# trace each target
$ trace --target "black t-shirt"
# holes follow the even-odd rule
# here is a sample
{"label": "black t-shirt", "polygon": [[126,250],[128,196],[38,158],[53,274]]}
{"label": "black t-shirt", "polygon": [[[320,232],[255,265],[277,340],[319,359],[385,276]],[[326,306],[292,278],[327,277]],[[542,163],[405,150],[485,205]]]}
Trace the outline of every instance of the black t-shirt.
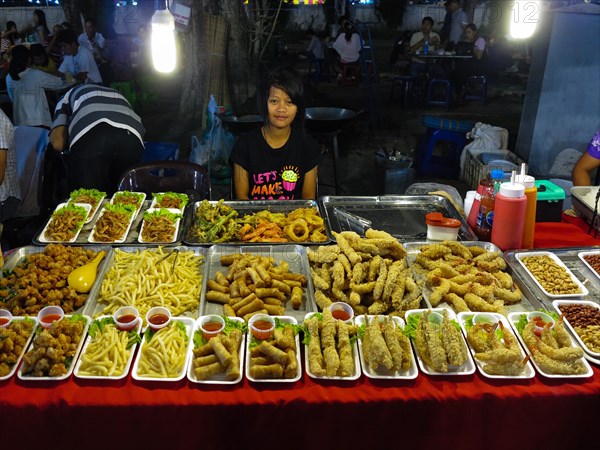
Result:
{"label": "black t-shirt", "polygon": [[317,166],[322,158],[319,145],[315,139],[293,128],[286,144],[278,149],[273,149],[265,140],[259,127],[238,138],[235,143],[232,153],[231,160],[246,170],[249,178],[249,198],[253,200],[294,199],[302,199],[302,189],[305,174]]}

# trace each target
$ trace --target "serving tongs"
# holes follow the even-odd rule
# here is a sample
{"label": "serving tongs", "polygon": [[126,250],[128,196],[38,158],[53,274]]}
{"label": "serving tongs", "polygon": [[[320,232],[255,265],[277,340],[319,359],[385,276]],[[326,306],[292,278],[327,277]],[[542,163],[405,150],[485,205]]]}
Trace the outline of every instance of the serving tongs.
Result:
{"label": "serving tongs", "polygon": [[364,233],[367,229],[372,228],[372,221],[334,206],[333,210],[336,217],[345,219],[350,227],[354,230]]}
{"label": "serving tongs", "polygon": [[179,248],[175,248],[170,252],[165,255],[160,259],[156,262],[157,265],[162,262],[169,258],[171,255],[175,254],[175,258],[174,258],[172,267],[171,272],[172,275],[174,272],[175,266],[178,256],[179,252]]}

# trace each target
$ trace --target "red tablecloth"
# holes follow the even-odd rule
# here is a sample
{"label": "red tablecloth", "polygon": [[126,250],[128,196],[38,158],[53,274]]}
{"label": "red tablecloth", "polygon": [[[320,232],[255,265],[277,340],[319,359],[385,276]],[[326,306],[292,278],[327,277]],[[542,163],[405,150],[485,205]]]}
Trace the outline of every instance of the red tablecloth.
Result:
{"label": "red tablecloth", "polygon": [[[398,448],[417,449],[583,449],[595,435],[600,407],[600,368],[593,366],[592,378],[574,380],[545,378],[539,375],[530,380],[512,381],[492,381],[479,375],[434,377],[420,373],[414,381],[373,381],[363,377],[353,382],[316,382],[306,375],[294,384],[253,384],[246,380],[235,386],[218,386],[196,385],[185,380],[177,383],[141,383],[128,378],[118,382],[87,382],[74,378],[61,382],[22,382],[15,377],[0,383],[0,449],[52,448],[89,450],[110,448],[123,449],[220,449],[235,448],[288,450],[292,448],[365,449],[369,450]],[[539,224],[536,228],[536,247],[556,247],[600,244],[569,224]]]}

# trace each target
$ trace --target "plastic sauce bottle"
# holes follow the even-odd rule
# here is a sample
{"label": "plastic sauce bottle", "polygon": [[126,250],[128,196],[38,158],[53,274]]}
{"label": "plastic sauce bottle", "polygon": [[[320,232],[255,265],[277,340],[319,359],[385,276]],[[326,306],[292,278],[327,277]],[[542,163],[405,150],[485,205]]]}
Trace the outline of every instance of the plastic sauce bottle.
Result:
{"label": "plastic sauce bottle", "polygon": [[429,52],[429,40],[426,36],[422,49],[422,54],[427,55]]}
{"label": "plastic sauce bottle", "polygon": [[488,173],[478,184],[475,196],[468,216],[467,222],[470,228],[474,231],[476,227],[480,206],[481,199],[481,195],[486,187],[493,186],[493,183],[489,177]]}
{"label": "plastic sauce bottle", "polygon": [[475,232],[479,240],[489,242],[491,237],[494,212],[495,194],[493,181],[483,188],[480,198],[480,205],[476,223]]}
{"label": "plastic sauce bottle", "polygon": [[491,241],[503,251],[521,248],[527,203],[527,198],[524,193],[525,187],[521,184],[514,182],[515,178],[515,171],[510,182],[501,183],[500,189],[495,199],[494,221],[491,236]]}
{"label": "plastic sauce bottle", "polygon": [[535,185],[535,178],[528,175],[519,175],[517,178],[517,182],[524,185],[525,189],[524,193],[527,199],[525,219],[521,247],[524,248],[529,249],[533,248],[536,219],[537,197],[537,188]]}

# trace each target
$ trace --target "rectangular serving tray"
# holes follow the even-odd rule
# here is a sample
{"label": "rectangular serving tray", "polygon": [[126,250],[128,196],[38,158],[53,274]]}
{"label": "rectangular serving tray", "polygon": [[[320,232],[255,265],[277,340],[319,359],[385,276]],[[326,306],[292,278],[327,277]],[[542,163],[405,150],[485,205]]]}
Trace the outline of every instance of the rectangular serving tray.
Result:
{"label": "rectangular serving tray", "polygon": [[447,198],[437,195],[411,195],[401,196],[390,195],[374,197],[362,196],[326,196],[319,199],[323,211],[327,229],[331,232],[354,231],[361,235],[369,228],[386,231],[402,242],[418,241],[425,240],[427,235],[427,226],[425,222],[425,215],[431,212],[441,212],[444,216],[459,220],[461,224],[457,240],[466,241],[478,240],[467,224],[465,219],[457,210]]}
{"label": "rectangular serving tray", "polygon": [[[325,218],[318,202],[314,200],[287,200],[281,201],[277,200],[263,201],[247,201],[233,200],[222,202],[227,206],[237,211],[240,218],[248,214],[253,214],[267,210],[273,213],[283,213],[287,214],[299,208],[316,208],[320,216]],[[209,246],[215,244],[210,242],[201,242],[195,237],[192,234],[196,211],[201,202],[197,202],[189,206],[189,220],[187,221],[183,241],[187,245],[200,245]],[[250,242],[234,241],[219,243],[219,245],[279,245],[302,244],[309,245],[330,243],[331,235],[328,231],[326,222],[324,219],[328,240],[316,243],[312,242],[291,242],[280,243]],[[210,205],[216,205],[218,201],[210,201]]]}
{"label": "rectangular serving tray", "polygon": [[247,254],[273,258],[274,262],[278,267],[282,260],[288,263],[290,272],[304,275],[307,279],[307,284],[303,289],[302,306],[297,310],[292,309],[289,300],[285,306],[285,316],[292,316],[298,323],[302,323],[306,314],[317,310],[314,298],[314,293],[307,255],[307,251],[305,247],[298,245],[266,245],[260,246],[246,246],[214,245],[206,251],[204,273],[200,305],[200,315],[217,314],[223,314],[223,305],[220,303],[207,301],[206,296],[208,280],[213,280],[217,272],[227,273],[228,267],[221,265],[220,260],[221,255],[238,254]]}
{"label": "rectangular serving tray", "polygon": [[[585,286],[589,294],[577,297],[582,300],[589,300],[598,303],[600,300],[600,279],[597,274],[584,264],[582,260],[578,256],[580,252],[585,251],[600,250],[600,247],[573,247],[569,248],[553,248],[539,249],[539,251],[545,251],[550,252],[557,256],[581,283]],[[549,310],[553,309],[552,302],[554,299],[547,296],[532,278],[517,259],[518,250],[504,251],[504,257],[514,274],[514,278],[518,279],[521,288],[524,294],[535,307],[536,302]]]}

